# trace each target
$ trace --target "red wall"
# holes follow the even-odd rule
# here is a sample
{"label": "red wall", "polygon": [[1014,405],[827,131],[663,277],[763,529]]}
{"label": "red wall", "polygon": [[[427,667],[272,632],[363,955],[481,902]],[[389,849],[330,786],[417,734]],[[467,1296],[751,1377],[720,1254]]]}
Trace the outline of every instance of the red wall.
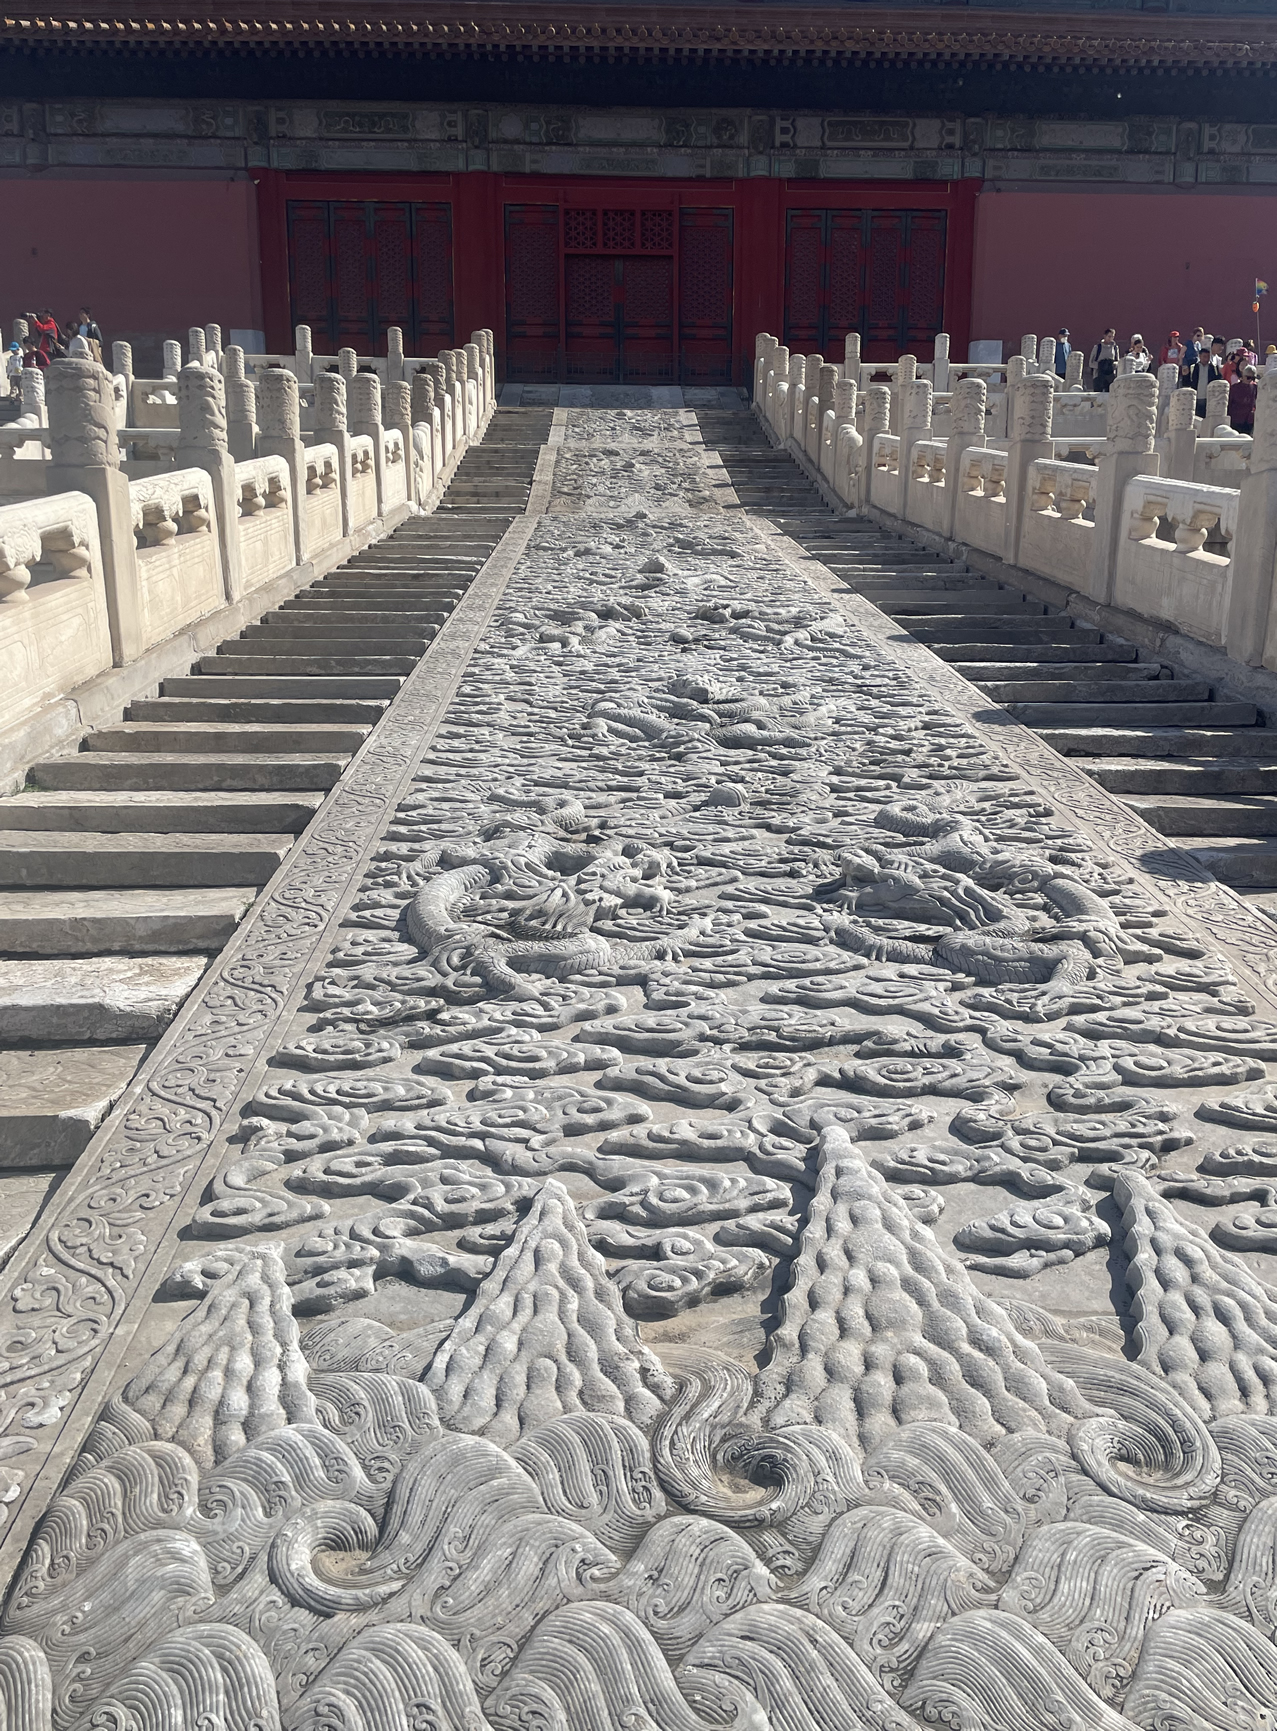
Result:
{"label": "red wall", "polygon": [[262,329],[255,185],[249,180],[85,178],[0,179],[0,218],[7,243],[0,248],[0,310],[7,338],[12,317],[50,305],[61,324],[87,298],[106,340],[123,339],[136,343],[135,367],[159,362],[159,341],[172,336],[184,339],[191,323],[219,322],[224,328]]}
{"label": "red wall", "polygon": [[1197,325],[1228,338],[1253,336],[1256,327],[1251,307],[1255,275],[1269,282],[1272,292],[1262,300],[1262,342],[1275,342],[1275,210],[1272,192],[1262,189],[1212,191],[983,191],[977,200],[972,337],[1004,339],[1007,353],[1016,352],[1023,333],[1053,334],[1065,323],[1077,347],[1090,348],[1108,325],[1114,325],[1123,344],[1138,331],[1153,351],[1175,327],[1186,337]]}

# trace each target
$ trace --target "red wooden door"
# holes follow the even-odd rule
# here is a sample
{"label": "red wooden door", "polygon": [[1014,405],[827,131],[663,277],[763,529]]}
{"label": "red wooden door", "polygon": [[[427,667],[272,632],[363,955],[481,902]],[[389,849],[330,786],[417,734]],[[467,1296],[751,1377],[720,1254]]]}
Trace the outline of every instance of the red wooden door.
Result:
{"label": "red wooden door", "polygon": [[893,359],[906,350],[928,351],[942,326],[947,213],[939,210],[794,209],[787,211],[784,341],[794,352],[820,352],[834,360],[842,360],[845,334],[854,330],[862,334],[864,356],[869,359]]}
{"label": "red wooden door", "polygon": [[510,204],[505,207],[505,238],[507,331],[506,376],[524,382],[554,382],[560,378],[561,354],[560,238],[559,206],[554,204]]}
{"label": "red wooden door", "polygon": [[732,378],[733,212],[728,208],[685,208],[680,212],[680,382],[692,384],[730,383]]}
{"label": "red wooden door", "polygon": [[387,327],[397,324],[403,330],[407,352],[420,355],[450,344],[453,339],[452,213],[449,203],[393,200],[289,200],[286,213],[292,322],[311,325],[315,351],[332,354],[345,345],[364,353],[385,351]]}

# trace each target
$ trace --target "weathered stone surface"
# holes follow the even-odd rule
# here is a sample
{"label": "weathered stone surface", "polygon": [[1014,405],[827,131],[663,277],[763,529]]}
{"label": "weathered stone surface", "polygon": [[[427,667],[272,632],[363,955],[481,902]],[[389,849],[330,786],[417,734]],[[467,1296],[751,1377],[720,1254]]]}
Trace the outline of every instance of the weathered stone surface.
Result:
{"label": "weathered stone surface", "polygon": [[203,956],[96,957],[0,961],[0,1039],[7,1043],[27,1041],[152,1041],[160,1035],[205,969]]}
{"label": "weathered stone surface", "polygon": [[[884,620],[822,595],[749,521],[719,509],[718,481],[675,412],[559,411],[559,463],[441,633],[440,647],[371,737],[362,786],[328,806],[168,1039],[94,1169],[75,1174],[5,1284],[17,1393],[0,1406],[0,1464],[58,1490],[16,1572],[0,1624],[0,1680],[39,1731],[148,1712],[157,1731],[209,1721],[294,1728],[440,1726],[575,1731],[956,1726],[991,1731],[1267,1724],[1274,1321],[1274,1026],[1226,954],[1237,934],[1204,932],[1099,840],[1099,790],[1082,780],[1050,799],[888,643]],[[36,1266],[71,1244],[80,1284],[29,1310]],[[92,1369],[113,1313],[129,1332],[119,1370]],[[62,1456],[22,1428],[33,1404],[63,1426]],[[168,1226],[186,1231],[136,1273]]]}
{"label": "weathered stone surface", "polygon": [[139,1044],[101,1047],[86,1046],[55,1049],[14,1049],[0,1052],[0,1167],[58,1167],[72,1164],[134,1074],[147,1048]]}

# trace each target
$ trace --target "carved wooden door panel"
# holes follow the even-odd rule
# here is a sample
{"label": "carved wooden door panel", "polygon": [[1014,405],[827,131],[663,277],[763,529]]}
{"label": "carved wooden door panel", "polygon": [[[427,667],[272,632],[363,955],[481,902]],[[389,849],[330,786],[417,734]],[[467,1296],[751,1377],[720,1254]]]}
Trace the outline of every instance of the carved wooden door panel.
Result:
{"label": "carved wooden door panel", "polygon": [[946,230],[946,212],[933,210],[847,210],[795,209],[787,212],[784,340],[794,352],[820,352],[832,360],[842,360],[845,334],[860,331],[866,359],[894,359],[907,349],[927,350],[942,327]]}
{"label": "carved wooden door panel", "polygon": [[505,206],[506,304],[507,327],[506,376],[525,382],[553,382],[559,379],[561,362],[560,213],[556,204],[525,204]]}
{"label": "carved wooden door panel", "polygon": [[683,383],[700,384],[730,383],[732,375],[733,211],[726,208],[684,208],[680,214],[680,378]]}
{"label": "carved wooden door panel", "polygon": [[402,329],[407,352],[420,355],[450,344],[453,338],[453,290],[451,208],[448,203],[362,200],[289,200],[287,220],[292,322],[311,325],[315,351],[332,354],[345,345],[364,353],[385,351],[387,329],[394,324]]}
{"label": "carved wooden door panel", "polygon": [[565,300],[565,378],[572,383],[614,383],[619,375],[620,349],[615,288],[615,263],[621,262],[605,256],[566,255],[564,262]]}

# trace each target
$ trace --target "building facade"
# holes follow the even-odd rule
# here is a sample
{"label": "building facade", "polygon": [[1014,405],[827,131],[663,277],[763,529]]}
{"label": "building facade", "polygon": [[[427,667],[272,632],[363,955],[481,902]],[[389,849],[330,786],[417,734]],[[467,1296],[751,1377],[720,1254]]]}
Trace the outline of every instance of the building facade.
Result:
{"label": "building facade", "polygon": [[1155,345],[1172,328],[1251,333],[1253,284],[1274,257],[1274,28],[1249,4],[1191,14],[1143,9],[800,8],[771,6],[469,8],[279,7],[221,22],[102,9],[53,20],[4,20],[0,88],[0,201],[6,214],[0,292],[9,311],[88,299],[106,335],[128,337],[142,356],[182,329],[193,304],[254,347],[289,348],[291,324],[311,323],[319,349],[384,347],[387,327],[402,325],[411,353],[448,344],[480,323],[494,328],[502,373],[536,382],[742,383],[756,330],[775,330],[790,347],[840,356],[846,331],[860,330],[869,359],[930,353],[935,333],[1015,347],[1024,330],[1069,327],[1086,346],[1110,323]]}

